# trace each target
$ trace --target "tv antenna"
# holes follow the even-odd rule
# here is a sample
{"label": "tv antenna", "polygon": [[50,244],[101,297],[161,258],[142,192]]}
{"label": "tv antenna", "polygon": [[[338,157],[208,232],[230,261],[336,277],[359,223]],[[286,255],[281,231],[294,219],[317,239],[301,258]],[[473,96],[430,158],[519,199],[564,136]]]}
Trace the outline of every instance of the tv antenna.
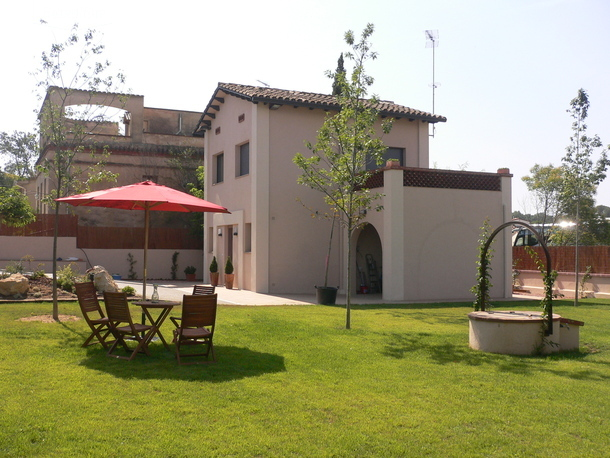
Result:
{"label": "tv antenna", "polygon": [[[435,90],[440,84],[435,81],[435,49],[438,45],[438,30],[425,30],[426,42],[426,48],[432,48],[432,85],[431,83],[432,91],[432,114],[435,114]],[[434,137],[435,131],[435,123],[432,127],[432,132],[431,136]]]}
{"label": "tv antenna", "polygon": [[270,85],[265,82],[261,81],[262,80],[258,80],[256,81],[262,84],[266,87],[270,87]]}

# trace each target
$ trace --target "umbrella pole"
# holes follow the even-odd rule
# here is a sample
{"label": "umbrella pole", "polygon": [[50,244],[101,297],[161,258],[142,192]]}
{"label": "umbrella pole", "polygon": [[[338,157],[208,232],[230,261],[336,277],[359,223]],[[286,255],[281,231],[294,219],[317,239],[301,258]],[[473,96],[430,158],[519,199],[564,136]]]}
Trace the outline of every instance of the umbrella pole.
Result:
{"label": "umbrella pole", "polygon": [[[146,293],[147,279],[147,257],[149,238],[149,231],[150,215],[148,205],[145,209],[145,223],[144,246],[143,271],[143,300],[147,299]],[[145,314],[143,311],[142,316],[142,323],[145,324]]]}
{"label": "umbrella pole", "polygon": [[143,300],[146,300],[147,274],[147,259],[149,239],[149,235],[150,215],[149,210],[147,207],[145,210],[145,223],[144,246],[143,271]]}

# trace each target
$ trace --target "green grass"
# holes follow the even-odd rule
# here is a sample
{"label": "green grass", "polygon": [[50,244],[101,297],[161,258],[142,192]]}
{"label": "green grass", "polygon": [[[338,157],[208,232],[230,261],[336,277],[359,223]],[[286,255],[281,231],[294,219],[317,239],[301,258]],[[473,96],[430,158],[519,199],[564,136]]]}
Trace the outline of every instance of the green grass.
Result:
{"label": "green grass", "polygon": [[[610,456],[610,301],[587,299],[577,308],[557,300],[554,312],[586,323],[581,330],[581,351],[542,357],[521,357],[481,353],[468,348],[468,304],[438,304],[353,306],[351,331],[343,329],[345,309],[325,306],[219,307],[216,338],[216,365],[180,366],[158,341],[152,344],[150,357],[140,355],[132,362],[108,358],[100,347],[79,348],[88,333],[84,321],[49,324],[17,321],[19,317],[51,313],[51,304],[0,304],[0,456],[155,456],[171,457],[204,456],[269,457],[300,456],[324,457],[489,456]],[[538,303],[509,303],[497,308],[538,310]],[[61,303],[60,313],[80,315],[77,304]],[[169,337],[171,326],[169,319],[162,328]]]}

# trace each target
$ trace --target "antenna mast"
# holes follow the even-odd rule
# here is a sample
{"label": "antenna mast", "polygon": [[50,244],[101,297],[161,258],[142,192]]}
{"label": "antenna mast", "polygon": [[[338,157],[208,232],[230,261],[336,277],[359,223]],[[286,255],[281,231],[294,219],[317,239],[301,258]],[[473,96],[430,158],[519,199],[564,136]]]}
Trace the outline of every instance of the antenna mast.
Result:
{"label": "antenna mast", "polygon": [[[426,48],[432,48],[433,59],[432,60],[432,85],[431,83],[432,91],[432,114],[435,114],[435,90],[440,84],[435,81],[435,49],[438,45],[438,30],[425,30],[426,42]],[[431,136],[434,137],[435,131],[435,123],[432,127],[432,132]]]}

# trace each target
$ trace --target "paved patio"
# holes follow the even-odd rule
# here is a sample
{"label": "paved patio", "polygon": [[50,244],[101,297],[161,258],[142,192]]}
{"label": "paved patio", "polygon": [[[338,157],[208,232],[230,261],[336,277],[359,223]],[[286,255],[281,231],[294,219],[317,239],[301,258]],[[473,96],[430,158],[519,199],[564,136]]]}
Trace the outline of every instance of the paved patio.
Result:
{"label": "paved patio", "polygon": [[[223,285],[215,288],[218,295],[218,303],[228,305],[245,305],[256,306],[279,305],[308,305],[317,303],[315,293],[308,295],[288,294],[276,295],[262,294],[244,290],[236,289],[227,290]],[[153,291],[153,283],[158,284],[158,290],[160,299],[171,300],[182,300],[183,294],[191,294],[193,285],[203,283],[197,282],[162,280],[157,282],[150,280],[147,283],[147,297],[149,298]],[[381,294],[373,294],[361,295],[352,295],[352,303],[357,304],[385,303],[388,301],[383,301]],[[142,281],[117,280],[116,282],[119,287],[130,286],[134,288],[138,294],[142,294]],[[336,302],[338,304],[345,304],[345,296],[339,295]]]}
{"label": "paved patio", "polygon": [[[309,294],[288,294],[274,295],[257,293],[250,291],[235,289],[228,290],[223,286],[217,286],[218,304],[233,305],[268,306],[273,305],[308,305],[317,303],[315,293]],[[181,301],[184,294],[191,294],[193,285],[203,283],[197,282],[162,280],[157,282],[150,280],[147,284],[147,295],[149,299],[153,291],[153,283],[157,283],[160,299]],[[353,294],[351,300],[352,304],[406,303],[406,301],[384,301],[381,294]],[[117,280],[116,282],[119,287],[132,286],[138,294],[142,294],[142,281]],[[512,300],[526,300],[537,299],[532,295],[519,295],[515,294]],[[444,302],[472,302],[475,298],[469,297],[460,299],[441,301]],[[336,304],[345,306],[346,300],[345,295],[338,295]],[[436,302],[434,301],[420,301],[424,302]]]}

